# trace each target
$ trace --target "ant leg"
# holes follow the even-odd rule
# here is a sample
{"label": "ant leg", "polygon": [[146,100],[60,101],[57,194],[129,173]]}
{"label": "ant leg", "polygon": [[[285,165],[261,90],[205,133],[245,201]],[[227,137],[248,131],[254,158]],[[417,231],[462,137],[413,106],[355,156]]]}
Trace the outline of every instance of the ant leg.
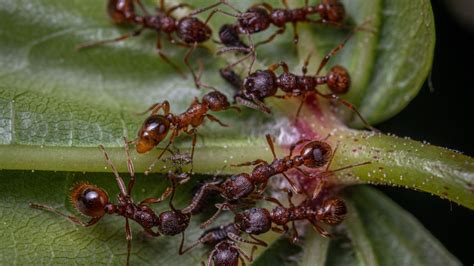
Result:
{"label": "ant leg", "polygon": [[239,104],[247,107],[253,109],[269,114],[271,113],[271,110],[262,102],[254,97],[253,100],[243,99],[245,98],[240,97],[236,96],[238,97],[235,97],[235,101]]}
{"label": "ant leg", "polygon": [[198,206],[202,199],[206,194],[207,190],[212,190],[217,191],[221,193],[225,191],[222,188],[215,184],[211,183],[206,183],[200,188],[198,193],[194,196],[190,204],[181,211],[184,214],[192,213],[194,209]]}
{"label": "ant leg", "polygon": [[163,193],[159,198],[147,198],[141,201],[138,205],[152,204],[159,203],[166,199],[168,197],[169,197],[172,192],[172,188],[168,187],[167,187],[165,191]]}
{"label": "ant leg", "polygon": [[264,160],[260,159],[256,159],[258,160],[246,162],[238,164],[233,164],[230,166],[234,167],[251,166],[262,164],[268,164],[268,162]]}
{"label": "ant leg", "polygon": [[75,50],[77,50],[77,51],[82,49],[89,48],[96,46],[102,45],[110,43],[119,42],[127,39],[131,37],[134,37],[140,35],[145,28],[143,27],[142,27],[137,30],[134,31],[120,36],[112,39],[108,39],[94,42],[80,44],[76,46]]}
{"label": "ant leg", "polygon": [[249,234],[249,237],[253,239],[254,241],[255,239],[256,244],[261,246],[266,247],[268,246],[268,244],[262,240],[257,238],[251,234]]}
{"label": "ant leg", "polygon": [[191,169],[190,171],[192,174],[193,170],[193,160],[195,148],[196,143],[197,139],[197,130],[194,128],[190,130],[184,132],[191,136],[192,136],[192,141],[191,158]]}
{"label": "ant leg", "polygon": [[[253,246],[251,251],[250,256],[245,253],[240,247],[236,246],[235,247],[244,258],[250,263],[253,261],[254,252],[257,250],[257,246]],[[243,265],[245,265],[244,261],[242,260]]]}
{"label": "ant leg", "polygon": [[159,9],[164,12],[165,11],[165,7],[164,0],[160,0],[160,4]]}
{"label": "ant leg", "polygon": [[295,22],[292,23],[294,33],[293,34],[293,43],[296,44],[299,42],[299,36],[298,32],[297,23]]}
{"label": "ant leg", "polygon": [[274,225],[271,229],[272,231],[277,233],[282,234],[286,232],[285,230],[275,226]]}
{"label": "ant leg", "polygon": [[200,67],[199,75],[196,75],[196,74],[191,65],[189,61],[190,57],[197,47],[198,43],[196,41],[187,52],[184,58],[184,62],[187,67],[190,71],[193,77],[194,82],[196,87],[197,87],[199,90],[201,86],[207,88],[216,90],[212,86],[202,83],[201,84],[200,77],[201,79],[202,69],[203,67],[201,63],[199,63]]}
{"label": "ant leg", "polygon": [[279,63],[273,64],[268,67],[268,70],[273,72],[274,71],[278,69],[280,66],[286,74],[287,73],[289,72],[289,68],[287,64],[285,62],[281,61]]}
{"label": "ant leg", "polygon": [[277,158],[275,150],[273,141],[271,135],[267,134],[265,135],[267,143],[270,149],[274,159],[278,159]]}
{"label": "ant leg", "polygon": [[295,223],[296,222],[292,221],[292,242],[295,243],[298,241],[299,235],[295,225]]}
{"label": "ant leg", "polygon": [[201,241],[199,240],[195,241],[192,245],[188,247],[183,249],[185,236],[184,237],[184,232],[182,232],[182,237],[179,249],[179,255],[182,255],[195,247],[200,244],[201,244]]}
{"label": "ant leg", "polygon": [[336,95],[332,94],[324,94],[320,92],[317,90],[315,90],[316,94],[324,98],[332,100],[335,100],[344,105],[353,111],[359,118],[363,123],[365,127],[375,132],[379,132],[379,130],[370,125],[368,122],[357,109],[354,105]]}
{"label": "ant leg", "polygon": [[214,116],[210,114],[207,114],[205,115],[210,121],[218,123],[218,124],[223,127],[227,127],[229,126],[223,123],[217,118]]}
{"label": "ant leg", "polygon": [[166,99],[164,102],[160,103],[156,103],[152,105],[146,110],[142,112],[136,113],[134,114],[137,115],[142,115],[147,113],[151,111],[151,115],[154,115],[159,112],[160,108],[161,110],[162,108],[165,115],[169,114],[170,109],[170,105],[168,101]]}
{"label": "ant leg", "polygon": [[286,9],[289,9],[289,6],[287,0],[282,0],[282,4],[284,5]]}
{"label": "ant leg", "polygon": [[126,223],[125,224],[126,235],[127,243],[127,256],[126,265],[129,265],[130,257],[132,242],[132,235],[129,223],[129,219],[127,218],[125,218]]}
{"label": "ant leg", "polygon": [[184,78],[186,78],[186,76],[180,68],[168,58],[168,56],[162,52],[161,34],[159,32],[158,34],[156,43],[156,47],[159,57],[160,55],[160,58],[172,67],[179,74]]}
{"label": "ant leg", "polygon": [[303,76],[306,76],[308,68],[307,70],[307,68],[309,64],[309,63],[314,51],[314,49],[312,49],[308,54],[306,58],[302,67],[302,72]]}
{"label": "ant leg", "polygon": [[52,212],[60,216],[64,217],[75,224],[85,227],[88,227],[93,225],[97,223],[103,216],[97,217],[93,217],[90,221],[86,222],[81,221],[80,219],[75,216],[65,214],[56,209],[52,207],[40,204],[33,203],[29,203],[29,207],[46,211]]}
{"label": "ant leg", "polygon": [[235,242],[240,242],[250,244],[257,245],[261,245],[261,242],[258,242],[245,239],[242,237],[236,234],[232,233],[227,233],[227,237]]}
{"label": "ant leg", "polygon": [[316,223],[315,221],[309,220],[312,225],[313,228],[323,237],[328,238],[332,236],[332,235],[323,228]]}
{"label": "ant leg", "polygon": [[178,129],[176,128],[173,132],[173,133],[170,137],[170,139],[168,143],[162,151],[147,169],[144,173],[146,175],[150,174],[149,173],[155,165],[169,148],[174,141],[174,139],[178,134]]}
{"label": "ant leg", "polygon": [[354,34],[353,30],[345,39],[334,48],[327,54],[325,56],[321,62],[317,70],[315,75],[317,76],[325,65],[329,62],[330,58],[334,56],[343,48],[344,48],[349,39],[354,35]]}
{"label": "ant leg", "polygon": [[171,14],[172,13],[178,9],[184,8],[186,7],[192,9],[193,7],[192,5],[185,3],[180,3],[182,4],[178,4],[169,8],[166,12],[166,16],[170,16]]}
{"label": "ant leg", "polygon": [[212,266],[212,260],[214,256],[217,251],[216,246],[213,250],[209,255],[208,259],[207,266]]}
{"label": "ant leg", "polygon": [[259,200],[263,200],[274,203],[282,207],[284,207],[284,205],[277,199],[273,197],[259,195],[255,195],[254,197],[253,195],[253,198]]}
{"label": "ant leg", "polygon": [[295,121],[296,123],[298,119],[305,102],[308,94],[306,93],[304,93],[301,99],[301,101],[298,107],[295,117]]}
{"label": "ant leg", "polygon": [[220,205],[219,206],[216,212],[206,221],[199,226],[202,229],[206,228],[208,226],[213,223],[222,212],[225,208],[235,213],[235,211],[233,207],[227,202],[225,202],[221,204],[216,204],[216,206]]}
{"label": "ant leg", "polygon": [[290,179],[285,173],[281,173],[288,182],[292,188],[295,192],[295,193],[300,194],[300,193],[302,189],[300,187],[301,185],[300,184],[296,185],[295,182]]}
{"label": "ant leg", "polygon": [[265,40],[259,42],[255,44],[255,48],[256,48],[261,45],[268,43],[269,43],[274,40],[277,36],[283,34],[285,32],[286,28],[283,26],[284,27],[280,28]]}
{"label": "ant leg", "polygon": [[131,158],[129,148],[129,142],[126,137],[123,137],[123,138],[125,145],[125,151],[127,159],[127,165],[128,171],[130,174],[130,180],[128,184],[127,191],[128,194],[130,195],[135,183],[136,179],[135,175],[135,171],[132,159]]}
{"label": "ant leg", "polygon": [[117,170],[110,159],[108,154],[105,150],[105,147],[101,144],[100,143],[99,148],[102,152],[108,165],[109,165],[114,175],[115,175],[116,181],[123,196],[128,196],[127,189],[126,191],[125,185],[123,180],[119,175]]}

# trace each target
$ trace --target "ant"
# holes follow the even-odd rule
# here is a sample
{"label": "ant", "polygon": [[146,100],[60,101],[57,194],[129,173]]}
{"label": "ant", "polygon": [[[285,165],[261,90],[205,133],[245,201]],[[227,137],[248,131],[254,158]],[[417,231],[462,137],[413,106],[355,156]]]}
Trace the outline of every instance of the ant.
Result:
{"label": "ant", "polygon": [[[339,65],[333,66],[327,75],[320,76],[319,74],[333,56],[337,54],[345,45],[352,35],[348,35],[346,39],[328,53],[321,62],[314,76],[306,75],[308,71],[307,69],[312,53],[309,53],[303,64],[302,71],[303,75],[299,75],[291,73],[287,64],[282,61],[276,64],[272,64],[265,70],[258,70],[248,75],[243,81],[240,89],[234,97],[235,101],[242,105],[267,113],[271,113],[271,110],[263,102],[265,98],[272,97],[280,98],[284,99],[293,97],[302,96],[302,100],[297,110],[296,117],[298,119],[299,114],[308,95],[314,93],[317,95],[329,100],[335,100],[347,107],[355,113],[368,129],[379,131],[368,123],[353,104],[339,97],[339,95],[347,93],[350,87],[351,81],[350,75],[346,69]],[[235,88],[239,83],[238,74],[229,69],[225,69],[220,71],[222,77]],[[318,90],[316,86],[326,84],[332,93],[326,94]],[[278,77],[275,72],[280,66],[284,71]],[[283,95],[275,95],[280,88],[285,94]]]}
{"label": "ant", "polygon": [[[335,153],[327,142],[316,140],[312,141],[305,139],[300,140],[291,145],[289,155],[282,158],[277,158],[272,138],[267,134],[266,139],[273,156],[273,161],[269,163],[261,159],[236,165],[234,166],[255,166],[251,174],[243,173],[231,176],[221,183],[216,184],[212,183],[208,183],[202,186],[198,193],[194,196],[191,202],[187,207],[183,209],[183,213],[192,213],[194,209],[200,205],[208,190],[213,191],[218,191],[225,201],[212,217],[202,224],[201,227],[205,227],[213,222],[223,210],[222,207],[236,202],[247,197],[258,199],[268,199],[268,197],[262,195],[266,187],[269,178],[278,174],[282,174],[296,193],[300,193],[301,189],[284,173],[289,170],[294,169],[306,176],[322,178],[321,173],[317,175],[308,173],[299,167],[304,166],[313,169],[322,168],[320,167],[327,166],[323,174],[330,174],[351,168],[371,164],[368,162],[346,166],[338,169],[329,170],[333,158]],[[294,149],[299,146],[306,142],[298,155],[293,156]]]}
{"label": "ant", "polygon": [[[127,186],[110,159],[102,144],[99,147],[112,171],[114,175],[120,191],[117,197],[118,201],[116,204],[109,201],[109,197],[105,190],[94,185],[85,182],[77,184],[72,188],[70,196],[71,201],[75,208],[83,215],[91,218],[88,222],[84,222],[76,216],[65,214],[55,208],[41,204],[31,203],[28,205],[32,208],[48,211],[64,217],[75,224],[85,227],[92,226],[102,219],[105,215],[117,215],[125,218],[125,228],[127,243],[127,266],[130,259],[132,234],[128,220],[132,220],[139,224],[147,233],[153,236],[159,236],[160,232],[165,235],[173,235],[183,232],[187,227],[189,223],[189,215],[183,214],[174,208],[172,204],[175,188],[175,181],[173,180],[173,185],[171,189],[168,187],[160,198],[147,198],[136,204],[132,199],[131,194],[136,180],[134,166],[129,151],[128,142],[124,137],[128,171],[130,174],[130,180]],[[161,202],[168,197],[170,195],[170,200],[169,205],[172,211],[166,211],[158,215],[147,205]],[[152,231],[157,225],[158,231]],[[169,178],[175,179],[170,173]]]}
{"label": "ant", "polygon": [[[343,200],[339,198],[329,198],[320,203],[312,199],[308,199],[296,206],[291,202],[292,192],[288,189],[288,199],[290,207],[287,208],[276,199],[269,197],[265,199],[279,205],[270,211],[264,208],[256,207],[239,212],[236,211],[231,204],[227,203],[222,204],[219,208],[224,208],[230,210],[235,214],[234,223],[239,230],[246,233],[254,240],[263,244],[267,244],[263,241],[257,238],[253,235],[259,235],[267,232],[271,230],[280,233],[288,232],[289,229],[287,224],[291,222],[293,234],[292,239],[294,243],[297,242],[299,236],[294,222],[300,220],[305,220],[309,221],[315,230],[323,237],[331,237],[331,234],[319,225],[318,222],[322,222],[328,225],[334,226],[343,222],[347,214],[347,207]],[[272,226],[273,223],[277,226]]]}
{"label": "ant", "polygon": [[[285,8],[273,8],[269,3],[260,3],[253,5],[243,13],[232,5],[226,0],[222,0],[218,3],[211,6],[213,8],[220,4],[224,4],[234,10],[237,14],[230,13],[216,8],[210,14],[217,13],[217,12],[237,18],[236,24],[224,24],[219,31],[219,35],[220,43],[227,47],[221,49],[218,54],[230,51],[238,51],[246,53],[248,55],[228,66],[230,68],[241,62],[250,56],[252,57],[252,61],[250,65],[249,74],[256,57],[255,52],[256,47],[271,42],[277,36],[283,34],[286,30],[286,24],[291,23],[294,30],[294,34],[293,43],[298,43],[299,38],[297,28],[297,24],[301,22],[332,25],[340,28],[347,27],[341,23],[346,17],[345,8],[341,2],[337,0],[323,0],[321,4],[310,6],[307,0],[304,7],[291,9],[288,4],[288,0],[281,0]],[[252,41],[251,34],[253,34],[267,30],[272,25],[276,26],[278,30],[266,39],[254,45]],[[245,35],[249,38],[250,47],[239,39],[239,35]],[[319,14],[321,18],[317,20],[308,17],[315,14]]]}
{"label": "ant", "polygon": [[[170,114],[170,105],[168,101],[153,104],[145,111],[138,114],[152,113],[146,118],[139,131],[137,139],[134,141],[137,153],[145,153],[151,150],[164,140],[170,131],[172,131],[169,141],[163,150],[145,172],[147,175],[151,170],[155,164],[168,149],[178,135],[182,132],[192,136],[192,141],[191,162],[193,158],[196,141],[197,132],[196,128],[203,124],[205,118],[217,123],[224,127],[228,127],[213,115],[208,114],[209,110],[217,112],[229,109],[234,109],[240,112],[240,108],[230,105],[226,96],[218,91],[213,91],[204,95],[201,103],[196,97],[186,111],[178,115]],[[163,108],[163,115],[157,114]]]}
{"label": "ant", "polygon": [[203,244],[209,246],[214,247],[208,258],[208,266],[211,265],[212,259],[216,265],[233,265],[237,266],[239,258],[245,266],[244,258],[251,263],[253,260],[253,254],[257,247],[254,245],[251,252],[250,257],[241,249],[236,245],[236,242],[240,242],[254,244],[254,242],[244,239],[239,236],[240,232],[235,223],[230,223],[226,225],[221,225],[207,230],[190,246],[183,249],[184,239],[182,241],[180,245],[179,254],[181,255],[189,251],[200,244]]}
{"label": "ant", "polygon": [[[174,44],[189,48],[184,58],[184,62],[192,74],[196,87],[199,88],[202,86],[208,88],[209,86],[200,82],[200,78],[195,73],[189,62],[190,57],[199,44],[209,40],[212,34],[212,31],[207,24],[211,17],[210,15],[205,22],[189,15],[178,20],[172,13],[181,8],[191,8],[191,5],[183,3],[175,5],[167,9],[165,7],[164,0],[160,0],[160,6],[157,10],[157,15],[151,15],[145,8],[140,0],[108,0],[107,10],[109,16],[115,24],[125,24],[123,23],[138,25],[138,29],[134,31],[112,39],[103,40],[95,42],[82,44],[76,47],[77,50],[83,49],[105,44],[123,41],[131,37],[139,36],[145,29],[151,29],[157,33],[156,49],[160,57],[180,74],[185,76],[176,64],[172,62],[162,50],[161,35],[166,34],[169,41]],[[216,6],[212,5],[206,8],[197,9],[193,11],[193,15],[203,12]],[[144,16],[136,15],[134,3],[137,3]],[[172,36],[172,33],[176,33],[177,39]]]}

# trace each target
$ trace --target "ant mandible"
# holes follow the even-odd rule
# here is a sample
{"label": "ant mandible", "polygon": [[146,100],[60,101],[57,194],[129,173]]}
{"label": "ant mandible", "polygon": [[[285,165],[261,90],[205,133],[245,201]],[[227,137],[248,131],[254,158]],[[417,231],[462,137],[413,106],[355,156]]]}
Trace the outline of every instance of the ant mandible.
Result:
{"label": "ant mandible", "polygon": [[[186,111],[178,115],[170,114],[170,105],[168,101],[151,105],[146,111],[139,114],[144,114],[151,111],[151,114],[146,118],[139,131],[137,139],[134,141],[137,153],[145,153],[151,150],[164,140],[170,131],[172,131],[169,141],[163,150],[149,167],[145,173],[148,174],[157,162],[168,149],[178,135],[183,132],[192,136],[192,141],[191,162],[193,158],[196,141],[197,132],[196,128],[203,124],[205,118],[217,123],[224,127],[228,126],[215,117],[207,112],[212,111],[217,112],[229,109],[233,109],[240,111],[239,107],[231,106],[226,96],[218,91],[211,91],[203,96],[201,103],[196,97]],[[157,114],[162,108],[164,115]]]}
{"label": "ant mandible", "polygon": [[[286,207],[276,199],[268,196],[265,200],[278,204],[271,212],[265,208],[256,207],[239,212],[237,212],[231,204],[227,203],[222,204],[219,208],[223,209],[230,210],[234,213],[234,222],[239,231],[247,233],[257,244],[266,245],[265,242],[255,237],[255,235],[259,235],[267,232],[271,230],[280,233],[284,233],[289,231],[287,224],[291,222],[293,234],[292,237],[293,242],[297,241],[299,236],[294,222],[300,220],[305,220],[309,221],[315,230],[323,237],[329,237],[332,235],[317,223],[322,222],[328,225],[333,226],[337,225],[343,222],[347,214],[347,209],[343,200],[335,197],[329,198],[321,202],[316,201],[312,199],[308,199],[296,206],[292,202],[292,192],[288,189],[288,195],[289,207]],[[272,226],[273,223],[277,226]]]}
{"label": "ant mandible", "polygon": [[[286,24],[291,23],[294,30],[294,36],[293,40],[296,45],[299,39],[297,29],[297,24],[301,22],[332,25],[340,28],[345,27],[342,23],[346,16],[345,8],[341,2],[337,0],[324,0],[321,4],[310,6],[307,0],[304,7],[291,9],[288,4],[288,0],[281,0],[285,8],[273,8],[269,3],[260,3],[253,5],[244,12],[241,12],[226,0],[221,0],[220,2],[213,5],[209,8],[213,8],[220,4],[224,4],[234,10],[236,14],[230,13],[217,8],[212,11],[211,14],[218,12],[230,16],[237,18],[236,24],[224,24],[219,31],[219,36],[220,42],[227,47],[219,50],[218,54],[230,51],[238,51],[248,53],[244,57],[228,66],[229,68],[234,66],[251,56],[252,60],[249,69],[249,74],[256,57],[255,52],[256,47],[271,42],[275,37],[284,33],[286,29]],[[266,39],[254,45],[252,40],[251,35],[268,29],[272,25],[276,26],[278,30]],[[241,40],[239,35],[247,35],[250,45],[250,47]],[[321,19],[313,19],[309,17],[315,14],[319,14]]]}
{"label": "ant mandible", "polygon": [[[322,60],[314,76],[307,75],[307,69],[312,53],[309,54],[304,63],[302,69],[302,75],[293,74],[289,70],[288,65],[284,62],[273,64],[265,70],[258,70],[252,73],[245,78],[240,89],[234,97],[235,101],[242,105],[268,113],[272,112],[263,102],[265,98],[272,97],[280,98],[284,99],[293,97],[302,96],[302,100],[300,105],[297,110],[296,117],[297,119],[308,94],[314,93],[326,99],[335,100],[347,107],[355,113],[368,129],[379,131],[368,123],[353,104],[339,97],[339,95],[347,93],[350,87],[351,81],[348,71],[343,67],[339,65],[333,66],[327,75],[321,76],[319,74],[333,56],[337,54],[345,45],[352,35],[352,34],[345,38],[341,43],[330,51]],[[224,69],[220,71],[221,76],[226,80],[234,87],[239,84],[238,75],[230,69]],[[326,94],[318,90],[316,86],[326,84],[332,93]],[[278,77],[275,72],[280,66],[284,71]],[[285,94],[283,95],[275,95],[280,88]]]}
{"label": "ant mandible", "polygon": [[[299,167],[304,166],[308,168],[315,169],[326,166],[324,171],[325,175],[333,173],[351,168],[370,164],[370,162],[366,162],[347,166],[332,170],[329,170],[333,158],[335,153],[327,142],[316,140],[312,141],[305,139],[300,140],[291,145],[289,155],[282,158],[277,157],[275,151],[273,141],[270,135],[266,135],[266,139],[275,160],[270,163],[260,159],[253,161],[243,163],[235,166],[243,166],[256,165],[250,174],[242,173],[231,176],[221,183],[208,183],[202,186],[200,190],[196,193],[191,202],[187,207],[183,209],[183,213],[192,213],[194,209],[200,205],[208,190],[214,191],[218,191],[225,201],[222,207],[228,204],[232,204],[247,197],[258,199],[268,199],[262,195],[270,178],[278,174],[282,174],[295,192],[300,193],[302,189],[294,183],[286,174],[287,170],[295,169],[305,176],[316,177],[322,179],[322,173],[314,174],[308,173]],[[213,222],[224,209],[219,208],[214,215],[200,226],[205,227]],[[304,143],[306,143],[301,150],[299,155],[293,156],[294,149]],[[255,192],[257,185],[259,188]]]}
{"label": "ant mandible", "polygon": [[200,244],[203,244],[214,248],[209,256],[207,265],[211,265],[211,260],[214,261],[215,265],[233,265],[237,266],[239,258],[243,262],[243,258],[250,262],[253,262],[253,254],[257,247],[254,245],[251,252],[250,257],[241,249],[236,245],[236,242],[241,242],[251,244],[255,244],[255,242],[244,239],[239,236],[240,232],[234,223],[230,223],[225,225],[221,225],[207,230],[190,246],[186,248],[183,248],[184,240],[181,241],[179,253],[181,255],[189,251]]}
{"label": "ant mandible", "polygon": [[[161,35],[166,34],[169,41],[174,44],[189,48],[184,58],[184,63],[190,71],[192,75],[197,88],[210,86],[200,82],[200,78],[195,73],[189,61],[192,54],[199,44],[209,40],[212,34],[212,31],[207,24],[211,17],[210,15],[205,22],[189,15],[184,17],[179,20],[172,15],[173,12],[181,8],[191,8],[190,4],[180,3],[165,10],[164,0],[160,0],[160,6],[157,10],[157,15],[151,15],[142,4],[140,0],[108,0],[107,10],[109,16],[114,23],[121,24],[125,23],[139,25],[138,29],[134,31],[115,38],[89,43],[78,45],[77,50],[83,49],[105,44],[123,41],[131,37],[139,36],[145,29],[150,29],[156,32],[158,36],[156,44],[156,48],[159,55],[164,61],[175,69],[179,73],[184,76],[184,74],[175,63],[174,64],[162,50]],[[218,4],[209,6],[209,7],[193,10],[193,15],[203,12],[218,5]],[[137,3],[143,14],[142,16],[136,14],[134,3]],[[176,33],[177,39],[172,36],[172,33]]]}
{"label": "ant mandible", "polygon": [[130,180],[127,186],[111,161],[102,144],[99,147],[103,154],[114,175],[120,191],[117,198],[119,202],[115,204],[109,201],[108,195],[103,189],[91,184],[83,182],[76,185],[72,188],[70,196],[71,201],[75,208],[83,215],[91,218],[87,223],[73,215],[65,214],[52,207],[40,204],[30,203],[30,207],[55,213],[78,225],[86,227],[94,225],[106,215],[110,215],[114,214],[125,218],[125,228],[127,243],[127,266],[130,258],[132,234],[128,220],[132,220],[139,224],[147,233],[153,236],[159,236],[160,234],[152,230],[153,227],[158,226],[162,227],[166,222],[165,215],[161,215],[157,216],[153,210],[146,205],[163,201],[167,197],[174,194],[174,189],[167,188],[160,198],[149,198],[142,200],[139,204],[134,203],[131,195],[135,182],[135,173],[133,163],[130,156],[128,146],[128,142],[124,137],[127,160],[127,167],[130,174]]}

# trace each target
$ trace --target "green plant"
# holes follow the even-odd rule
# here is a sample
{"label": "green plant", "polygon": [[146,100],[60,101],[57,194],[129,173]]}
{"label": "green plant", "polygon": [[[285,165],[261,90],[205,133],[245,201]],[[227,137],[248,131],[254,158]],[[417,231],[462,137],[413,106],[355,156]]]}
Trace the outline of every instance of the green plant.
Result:
{"label": "green plant", "polygon": [[[93,228],[87,229],[78,228],[53,215],[29,209],[26,204],[30,201],[46,203],[73,211],[68,201],[68,188],[78,180],[86,180],[106,188],[110,195],[118,194],[117,188],[97,148],[98,144],[105,144],[120,171],[126,171],[121,141],[123,134],[133,138],[142,119],[132,113],[143,110],[153,102],[169,99],[175,112],[183,111],[194,97],[205,93],[195,89],[190,79],[184,81],[154,53],[155,34],[151,33],[126,42],[80,52],[74,51],[74,46],[85,41],[118,35],[131,29],[113,26],[106,17],[103,1],[4,0],[0,8],[0,81],[0,164],[1,214],[1,263],[69,263],[73,260],[80,264],[95,262],[120,264],[124,262],[126,251],[122,219],[109,217]],[[429,0],[383,1],[379,0],[361,1],[343,1],[356,25],[369,18],[379,34],[358,33],[331,63],[345,65],[351,73],[353,85],[347,99],[359,106],[364,116],[372,123],[380,122],[396,114],[415,96],[424,81],[431,66],[434,46],[434,22]],[[334,133],[331,144],[341,143],[333,166],[372,160],[373,164],[339,174],[332,181],[341,186],[369,183],[402,186],[432,193],[473,209],[474,159],[455,152],[410,140],[346,128],[341,121],[341,116],[356,126],[349,114],[335,114],[327,103],[320,101],[318,113],[310,107],[303,109],[305,133],[325,137],[329,131]],[[343,191],[350,208],[350,217],[340,228],[342,237],[330,241],[308,231],[301,246],[293,246],[271,234],[264,237],[274,244],[257,259],[254,264],[297,263],[287,258],[293,255],[298,264],[374,263],[387,264],[460,264],[418,222],[382,195],[367,187],[353,187]],[[228,111],[219,117],[232,127],[224,128],[208,123],[200,132],[195,161],[196,178],[207,178],[225,165],[259,158],[270,159],[271,155],[266,148],[263,135],[268,131],[282,138],[278,154],[283,154],[294,131],[290,122],[299,102],[274,100],[269,103],[276,113],[270,117],[247,109],[240,116]],[[296,70],[300,67],[309,50],[315,47],[311,70],[325,53],[343,39],[345,32],[302,24],[298,55],[288,48],[292,47],[290,30],[274,43],[259,50],[257,68],[283,60]],[[205,250],[197,250],[185,256],[177,257],[178,239],[162,237],[151,239],[134,227],[132,264],[148,264],[166,263],[197,264]],[[207,51],[201,50],[199,56],[205,59],[206,70],[203,75],[207,81],[230,95],[231,91],[216,74],[219,67],[226,63],[223,58],[210,57],[217,47],[209,43]],[[141,199],[161,193],[166,183],[161,175],[139,176],[134,198]],[[179,189],[176,205],[183,206],[190,198],[191,183]],[[143,171],[156,154],[151,153],[145,156],[134,155],[138,171]],[[180,62],[184,51],[169,45],[166,50],[175,62]],[[196,239],[200,232],[195,218],[187,235],[191,239]],[[212,22],[214,31],[229,18],[217,17]],[[180,138],[178,144],[182,150],[190,146],[189,138]],[[204,6],[213,1],[193,1],[194,6]],[[234,173],[243,169],[227,167],[225,173]],[[239,5],[243,9],[250,2],[242,1]]]}

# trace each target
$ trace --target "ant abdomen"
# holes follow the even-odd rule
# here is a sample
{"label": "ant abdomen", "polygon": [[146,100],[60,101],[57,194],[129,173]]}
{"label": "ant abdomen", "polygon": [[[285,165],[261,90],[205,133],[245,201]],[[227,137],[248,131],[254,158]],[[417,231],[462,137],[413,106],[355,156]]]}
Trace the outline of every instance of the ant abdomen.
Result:
{"label": "ant abdomen", "polygon": [[211,37],[212,31],[205,23],[194,17],[185,17],[178,22],[177,29],[177,36],[186,43],[190,44],[195,43],[199,43],[207,41]]}
{"label": "ant abdomen", "polygon": [[136,145],[136,151],[139,153],[144,153],[150,151],[164,139],[165,139],[168,133],[170,126],[170,121],[165,117],[161,115],[151,115],[145,120],[140,129],[138,133],[138,137]]}
{"label": "ant abdomen", "polygon": [[300,153],[303,159],[303,163],[306,167],[313,168],[318,168],[326,165],[329,161],[332,155],[332,150],[331,146],[327,143],[322,141],[312,141],[304,146]]}
{"label": "ant abdomen", "polygon": [[114,23],[120,23],[129,22],[133,21],[133,20],[135,16],[134,6],[132,0],[110,0],[108,1],[107,10],[108,14]]}
{"label": "ant abdomen", "polygon": [[84,215],[91,217],[101,217],[105,215],[106,211],[106,207],[109,203],[109,199],[107,193],[103,190],[93,185],[86,183],[80,183],[74,187],[71,191],[71,200],[74,206],[78,211]]}
{"label": "ant abdomen", "polygon": [[350,76],[348,72],[344,67],[340,66],[336,66],[332,67],[327,77],[327,84],[332,93],[337,94],[343,94],[347,92],[349,90],[351,82]]}
{"label": "ant abdomen", "polygon": [[225,197],[230,200],[237,200],[249,195],[254,191],[255,186],[252,180],[250,175],[246,173],[242,173],[240,174],[231,176],[231,177],[226,179],[222,184],[222,187],[224,190]]}
{"label": "ant abdomen", "polygon": [[266,10],[261,8],[251,8],[246,11],[246,13],[238,18],[238,21],[242,29],[251,34],[259,32],[267,29],[271,25],[271,21],[270,16]]}
{"label": "ant abdomen", "polygon": [[316,219],[321,221],[329,225],[337,225],[341,223],[345,218],[347,214],[347,208],[345,203],[342,199],[336,198],[331,198],[324,201],[320,208],[317,210]]}
{"label": "ant abdomen", "polygon": [[171,210],[163,212],[158,216],[160,221],[158,225],[160,232],[165,235],[172,236],[184,232],[189,225],[190,217],[189,215],[184,214],[177,210]]}
{"label": "ant abdomen", "polygon": [[236,225],[240,230],[249,234],[261,234],[267,232],[271,229],[272,220],[271,215],[267,209],[263,208],[252,208],[239,213],[235,215],[234,221]]}

